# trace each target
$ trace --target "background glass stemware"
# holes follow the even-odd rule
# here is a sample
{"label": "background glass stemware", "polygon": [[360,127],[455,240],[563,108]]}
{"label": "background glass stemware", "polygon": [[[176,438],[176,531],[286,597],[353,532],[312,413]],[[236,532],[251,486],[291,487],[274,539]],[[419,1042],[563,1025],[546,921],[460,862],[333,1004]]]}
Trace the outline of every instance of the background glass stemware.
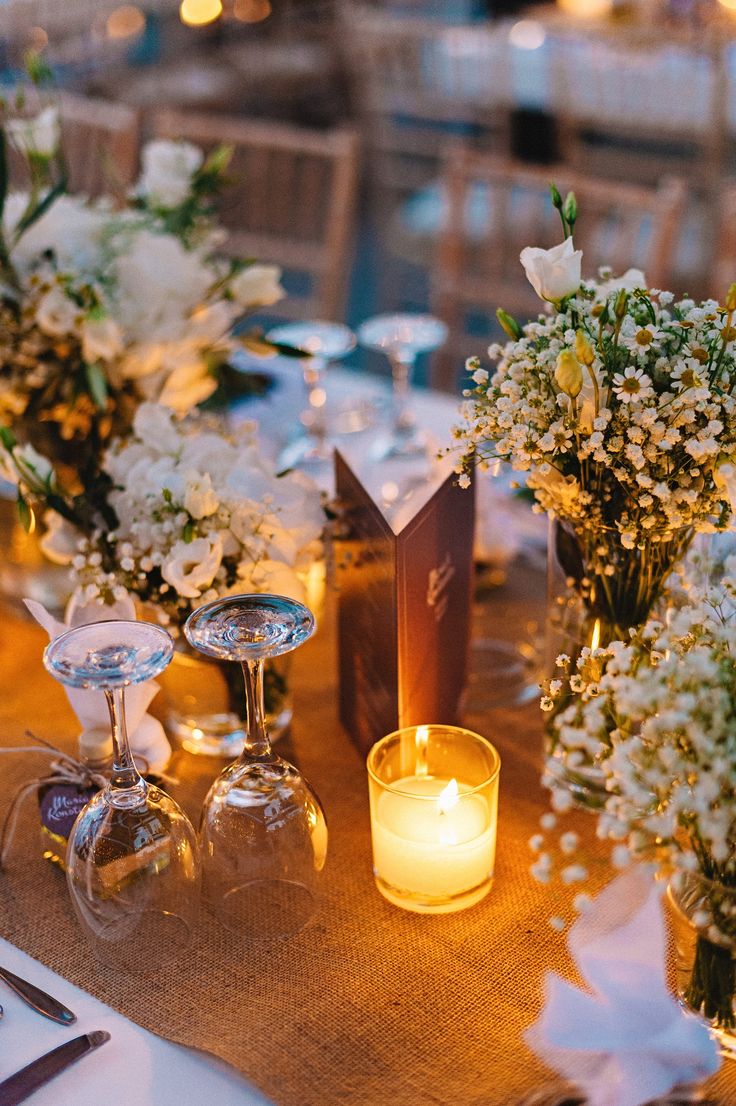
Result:
{"label": "background glass stemware", "polygon": [[318,877],[326,858],[327,830],[323,810],[315,793],[296,768],[273,752],[266,731],[263,698],[263,660],[291,651],[312,635],[315,619],[304,605],[281,596],[254,594],[213,601],[192,613],[184,628],[190,644],[208,655],[241,663],[245,681],[248,723],[245,747],[241,757],[222,772],[209,791],[202,813],[201,834],[205,896],[215,915],[228,930],[247,940],[266,940],[295,933],[307,923],[317,905]]}
{"label": "background glass stemware", "polygon": [[425,453],[428,439],[417,428],[415,415],[410,402],[410,388],[413,369],[418,355],[438,348],[447,340],[447,327],[442,321],[430,315],[410,314],[382,314],[366,320],[358,329],[358,340],[364,347],[384,352],[390,362],[392,374],[392,413],[390,433],[376,441],[373,453],[375,460]]}
{"label": "background glass stemware", "polygon": [[[283,324],[269,331],[267,337],[271,341],[304,350],[310,355],[301,361],[308,405],[299,417],[305,432],[285,447],[279,459],[280,466],[287,468],[294,466],[321,466],[332,463],[332,452],[328,440],[327,393],[325,389],[325,373],[330,363],[342,359],[355,348],[356,340],[352,330],[341,324],[323,321],[306,321]],[[356,424],[352,429],[363,428]]]}
{"label": "background glass stemware", "polygon": [[200,866],[195,831],[185,814],[165,792],[145,781],[137,771],[130,748],[125,721],[124,688],[159,675],[171,660],[174,645],[168,633],[156,625],[132,621],[115,620],[87,624],[71,630],[51,642],[44,653],[44,665],[57,680],[72,687],[105,692],[110,714],[113,746],[113,766],[110,781],[80,812],[70,835],[67,857],[67,880],[77,917],[95,953],[106,963],[127,971],[151,971],[182,954],[190,942],[198,911]]}

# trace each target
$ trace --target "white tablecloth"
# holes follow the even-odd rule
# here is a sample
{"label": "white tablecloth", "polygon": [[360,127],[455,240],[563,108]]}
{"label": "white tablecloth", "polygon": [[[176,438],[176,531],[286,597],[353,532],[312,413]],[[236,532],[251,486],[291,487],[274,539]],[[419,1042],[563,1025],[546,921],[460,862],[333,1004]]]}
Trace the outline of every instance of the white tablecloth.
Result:
{"label": "white tablecloth", "polygon": [[32,1106],[162,1106],[193,1106],[200,1103],[210,1106],[267,1106],[268,1101],[246,1083],[235,1071],[211,1055],[188,1050],[157,1037],[139,1027],[0,938],[0,965],[42,988],[69,1007],[78,1017],[73,1027],[62,1027],[35,1013],[0,981],[0,1000],[5,1012],[0,1024],[0,1079],[5,1078],[37,1057],[80,1034],[100,1029],[109,1032],[112,1040],[84,1058],[32,1097]]}

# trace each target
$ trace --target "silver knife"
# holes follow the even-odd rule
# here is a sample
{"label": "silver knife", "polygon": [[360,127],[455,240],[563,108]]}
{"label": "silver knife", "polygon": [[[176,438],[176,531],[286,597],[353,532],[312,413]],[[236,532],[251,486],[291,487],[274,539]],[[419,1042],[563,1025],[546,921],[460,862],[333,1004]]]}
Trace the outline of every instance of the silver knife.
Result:
{"label": "silver knife", "polygon": [[68,1067],[109,1040],[111,1035],[104,1031],[95,1031],[75,1038],[41,1056],[16,1073],[0,1083],[0,1106],[15,1106],[22,1102]]}
{"label": "silver knife", "polygon": [[37,1012],[62,1025],[72,1025],[76,1020],[76,1015],[57,1000],[39,988],[4,968],[0,966],[0,976],[17,995],[28,1005]]}

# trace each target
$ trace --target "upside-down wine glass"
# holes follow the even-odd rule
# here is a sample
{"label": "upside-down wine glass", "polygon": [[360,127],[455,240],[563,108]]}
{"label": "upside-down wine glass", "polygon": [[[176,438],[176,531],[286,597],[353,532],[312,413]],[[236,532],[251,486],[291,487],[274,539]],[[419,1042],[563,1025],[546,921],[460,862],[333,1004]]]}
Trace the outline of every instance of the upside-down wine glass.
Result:
{"label": "upside-down wine glass", "polygon": [[194,611],[185,624],[185,634],[191,645],[210,656],[242,664],[247,702],[247,734],[243,754],[222,772],[210,789],[204,805],[200,830],[205,896],[214,914],[227,929],[245,940],[267,940],[295,933],[305,925],[316,907],[319,876],[326,858],[327,830],[324,814],[317,796],[297,769],[273,752],[266,732],[263,696],[263,660],[294,650],[312,634],[315,620],[306,606],[285,597],[266,594],[246,594],[213,601]]}
{"label": "upside-down wine glass", "polygon": [[382,314],[366,320],[358,329],[358,340],[364,347],[382,351],[390,362],[392,374],[392,423],[388,435],[377,440],[372,451],[375,460],[383,460],[395,457],[409,457],[427,453],[428,440],[417,428],[415,414],[410,403],[410,389],[412,373],[418,355],[439,348],[447,339],[447,327],[442,321],[430,315],[408,314]]}
{"label": "upside-down wine glass", "polygon": [[116,620],[84,624],[59,636],[46,647],[43,660],[49,673],[66,686],[104,692],[110,713],[114,762],[109,782],[81,811],[70,834],[66,863],[68,884],[77,917],[97,957],[124,971],[155,971],[164,961],[177,959],[189,945],[198,914],[200,865],[195,831],[186,815],[165,792],[147,782],[138,774],[130,748],[125,720],[124,689],[159,675],[170,662],[174,648],[170,635],[160,626],[136,621]]}
{"label": "upside-down wine glass", "polygon": [[[281,452],[279,463],[281,467],[322,467],[332,463],[332,451],[328,441],[329,428],[326,407],[325,373],[330,363],[342,359],[355,348],[356,340],[352,331],[345,325],[317,320],[283,324],[269,331],[266,337],[271,341],[305,351],[309,355],[301,360],[308,405],[299,417],[305,430]],[[355,425],[352,429],[362,429],[364,423]]]}

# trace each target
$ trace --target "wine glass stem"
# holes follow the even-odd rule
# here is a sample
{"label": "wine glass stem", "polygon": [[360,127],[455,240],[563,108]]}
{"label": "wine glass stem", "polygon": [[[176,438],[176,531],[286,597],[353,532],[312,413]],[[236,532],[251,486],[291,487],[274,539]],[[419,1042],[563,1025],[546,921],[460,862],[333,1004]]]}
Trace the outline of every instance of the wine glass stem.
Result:
{"label": "wine glass stem", "polygon": [[265,717],[263,668],[264,663],[262,659],[242,661],[242,666],[245,685],[247,712],[247,731],[244,751],[251,756],[267,757],[271,755],[271,748],[266,729]]}
{"label": "wine glass stem", "polygon": [[326,365],[324,358],[316,355],[304,363],[304,378],[307,388],[308,404],[308,434],[321,446],[326,436],[326,424],[324,410],[325,395],[324,388],[324,372]]}
{"label": "wine glass stem", "polygon": [[407,361],[395,354],[389,356],[392,372],[392,388],[393,428],[396,435],[406,434],[413,424],[414,420],[409,401],[411,372],[413,367],[413,359]]}
{"label": "wine glass stem", "polygon": [[110,785],[113,790],[128,790],[141,783],[141,778],[136,768],[130,748],[126,724],[123,688],[105,689],[105,695],[110,716],[113,751],[113,764]]}

